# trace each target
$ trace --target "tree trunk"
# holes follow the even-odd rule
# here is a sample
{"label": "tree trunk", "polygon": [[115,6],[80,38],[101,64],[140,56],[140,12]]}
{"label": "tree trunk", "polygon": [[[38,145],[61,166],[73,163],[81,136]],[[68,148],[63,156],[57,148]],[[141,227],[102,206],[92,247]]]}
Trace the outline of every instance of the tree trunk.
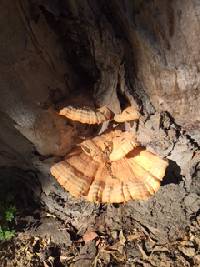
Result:
{"label": "tree trunk", "polygon": [[[41,184],[41,199],[52,213],[69,223],[82,235],[91,224],[98,230],[104,220],[104,229],[117,229],[140,226],[148,230],[155,240],[162,242],[175,239],[183,233],[185,228],[190,222],[191,215],[198,214],[200,199],[200,181],[198,175],[200,135],[200,38],[200,6],[198,0],[152,1],[137,0],[111,1],[31,0],[20,0],[16,1],[2,0],[0,5],[1,9],[0,26],[1,31],[0,40],[0,119],[1,123],[0,144],[0,168],[16,167],[25,170],[36,171]],[[73,198],[58,185],[54,178],[49,175],[49,165],[59,157],[66,154],[76,142],[78,136],[90,134],[94,130],[90,127],[87,129],[75,123],[66,123],[66,120],[57,115],[56,111],[68,104],[95,107],[106,105],[115,113],[119,113],[126,103],[137,106],[143,116],[139,123],[130,125],[136,132],[139,141],[150,150],[169,159],[170,163],[165,180],[156,196],[145,202],[129,202],[118,207],[111,205],[102,209],[101,205],[91,204]]]}

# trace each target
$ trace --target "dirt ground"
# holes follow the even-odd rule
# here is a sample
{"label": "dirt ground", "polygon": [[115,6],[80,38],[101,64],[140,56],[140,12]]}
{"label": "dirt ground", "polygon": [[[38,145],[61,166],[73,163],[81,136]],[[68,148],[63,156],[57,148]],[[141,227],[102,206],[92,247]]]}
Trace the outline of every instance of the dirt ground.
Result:
{"label": "dirt ground", "polygon": [[200,240],[200,220],[199,216],[191,222],[190,226],[188,226],[182,234],[182,237],[174,241],[166,243],[159,242],[148,230],[136,224],[133,228],[127,226],[124,230],[114,227],[111,230],[99,231],[90,230],[82,236],[77,233],[71,226],[57,220],[47,213],[37,222],[39,227],[33,226],[25,232],[20,234],[10,242],[1,245],[0,260],[1,258],[1,266],[85,266],[177,266],[200,266],[200,260],[199,250]]}

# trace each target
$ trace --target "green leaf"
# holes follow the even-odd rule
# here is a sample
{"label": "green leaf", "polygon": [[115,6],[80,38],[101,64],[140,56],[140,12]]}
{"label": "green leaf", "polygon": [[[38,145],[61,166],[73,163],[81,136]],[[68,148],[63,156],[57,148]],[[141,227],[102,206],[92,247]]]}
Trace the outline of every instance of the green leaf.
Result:
{"label": "green leaf", "polygon": [[14,235],[15,237],[15,231],[13,230],[6,230],[4,233],[4,239],[7,240],[11,239]]}
{"label": "green leaf", "polygon": [[5,211],[5,220],[8,222],[10,222],[14,219],[15,215],[15,211],[16,211],[15,207],[11,206]]}
{"label": "green leaf", "polygon": [[0,241],[10,240],[14,235],[15,237],[15,232],[14,230],[10,230],[8,227],[4,228],[3,229],[0,225]]}
{"label": "green leaf", "polygon": [[1,225],[0,227],[0,241],[6,240],[4,238],[4,230],[3,232]]}

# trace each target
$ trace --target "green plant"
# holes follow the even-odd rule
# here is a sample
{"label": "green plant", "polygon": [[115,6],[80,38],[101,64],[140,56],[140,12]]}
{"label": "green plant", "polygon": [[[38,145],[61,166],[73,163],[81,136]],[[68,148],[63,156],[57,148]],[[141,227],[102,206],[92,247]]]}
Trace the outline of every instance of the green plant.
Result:
{"label": "green plant", "polygon": [[4,201],[0,202],[0,241],[5,241],[11,239],[15,234],[15,230],[12,229],[12,224],[15,218],[15,214],[16,210],[14,206]]}

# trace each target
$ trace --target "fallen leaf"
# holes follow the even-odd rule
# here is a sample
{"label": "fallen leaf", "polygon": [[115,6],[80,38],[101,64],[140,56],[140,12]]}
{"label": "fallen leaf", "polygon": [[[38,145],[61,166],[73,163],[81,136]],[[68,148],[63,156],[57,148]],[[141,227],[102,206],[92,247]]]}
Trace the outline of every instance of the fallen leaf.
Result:
{"label": "fallen leaf", "polygon": [[61,263],[65,261],[68,261],[74,258],[74,256],[62,256],[61,254],[60,259]]}
{"label": "fallen leaf", "polygon": [[120,230],[119,236],[120,244],[124,246],[126,241],[126,239],[124,235],[122,230]]}
{"label": "fallen leaf", "polygon": [[132,234],[131,234],[127,236],[127,241],[130,241],[128,242],[138,240],[144,237],[144,234],[139,232],[137,232]]}
{"label": "fallen leaf", "polygon": [[85,241],[85,243],[89,242],[93,240],[98,236],[96,232],[92,231],[86,231],[84,235],[83,236],[83,241]]}
{"label": "fallen leaf", "polygon": [[96,246],[98,246],[100,243],[101,242],[99,238],[96,242]]}

